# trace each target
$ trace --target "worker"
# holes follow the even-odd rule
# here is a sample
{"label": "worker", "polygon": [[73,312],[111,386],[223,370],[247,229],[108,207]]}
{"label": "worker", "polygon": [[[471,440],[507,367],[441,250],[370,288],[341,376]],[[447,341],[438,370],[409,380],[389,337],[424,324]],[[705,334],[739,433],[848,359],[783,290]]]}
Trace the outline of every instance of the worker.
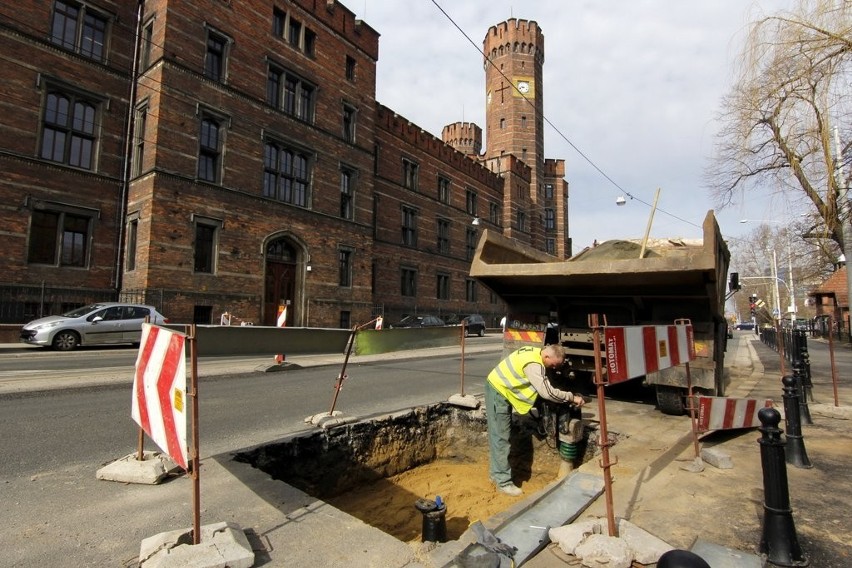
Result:
{"label": "worker", "polygon": [[565,354],[562,345],[552,344],[542,348],[529,346],[518,349],[500,362],[489,374],[485,383],[485,401],[490,454],[489,471],[491,481],[495,483],[499,492],[516,497],[524,492],[513,483],[509,462],[512,409],[523,415],[528,414],[539,396],[554,402],[582,406],[585,402],[582,396],[554,387],[546,375],[546,369],[557,369],[563,365]]}

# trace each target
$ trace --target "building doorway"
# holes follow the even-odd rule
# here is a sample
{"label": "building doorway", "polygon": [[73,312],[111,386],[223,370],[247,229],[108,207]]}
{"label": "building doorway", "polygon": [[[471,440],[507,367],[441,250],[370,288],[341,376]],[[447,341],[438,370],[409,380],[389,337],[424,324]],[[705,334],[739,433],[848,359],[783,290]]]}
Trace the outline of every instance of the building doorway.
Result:
{"label": "building doorway", "polygon": [[265,281],[263,325],[276,327],[281,307],[286,307],[286,326],[301,325],[302,315],[299,311],[300,302],[299,277],[299,250],[293,241],[284,237],[270,241],[266,246],[265,259]]}

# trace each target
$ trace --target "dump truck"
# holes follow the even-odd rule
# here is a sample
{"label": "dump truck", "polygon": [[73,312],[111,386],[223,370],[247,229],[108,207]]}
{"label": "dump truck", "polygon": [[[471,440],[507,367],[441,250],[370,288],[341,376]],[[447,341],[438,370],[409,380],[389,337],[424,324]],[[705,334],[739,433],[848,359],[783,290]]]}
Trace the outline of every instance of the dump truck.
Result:
{"label": "dump truck", "polygon": [[[601,325],[618,326],[672,325],[678,320],[689,320],[693,328],[696,358],[689,366],[691,384],[699,395],[724,396],[728,379],[723,367],[728,328],[724,313],[730,252],[720,233],[714,214],[710,209],[703,223],[703,239],[663,239],[609,240],[588,248],[564,261],[487,229],[481,236],[471,264],[470,275],[498,295],[507,304],[507,322],[504,334],[504,354],[523,345],[539,345],[558,342],[566,348],[565,373],[571,377],[593,382],[595,369],[593,334],[589,324],[589,315],[597,314]],[[686,411],[688,384],[685,366],[660,370],[636,379],[655,389],[658,407],[663,413],[678,415]]]}

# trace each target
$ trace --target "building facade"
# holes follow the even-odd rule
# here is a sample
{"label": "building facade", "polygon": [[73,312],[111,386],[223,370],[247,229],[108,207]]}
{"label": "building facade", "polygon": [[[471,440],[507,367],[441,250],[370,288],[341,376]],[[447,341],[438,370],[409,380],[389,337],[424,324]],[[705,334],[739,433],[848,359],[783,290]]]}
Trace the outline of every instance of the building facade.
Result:
{"label": "building facade", "polygon": [[[0,13],[0,55],[5,71],[0,147],[2,219],[7,241],[0,259],[0,323],[18,323],[96,300],[121,299],[153,303],[174,322],[216,323],[223,311],[252,324],[273,325],[286,307],[287,326],[349,327],[383,314],[389,322],[408,313],[482,313],[495,326],[504,309],[498,297],[467,276],[470,263],[482,229],[498,231],[562,258],[570,255],[564,161],[543,158],[542,78],[544,39],[535,22],[512,19],[490,29],[485,40],[488,103],[485,154],[481,153],[482,129],[470,123],[450,123],[438,139],[375,100],[379,34],[338,2],[247,0],[243,2],[144,0],[135,3],[101,0],[25,0]],[[497,103],[504,82],[515,90]]]}

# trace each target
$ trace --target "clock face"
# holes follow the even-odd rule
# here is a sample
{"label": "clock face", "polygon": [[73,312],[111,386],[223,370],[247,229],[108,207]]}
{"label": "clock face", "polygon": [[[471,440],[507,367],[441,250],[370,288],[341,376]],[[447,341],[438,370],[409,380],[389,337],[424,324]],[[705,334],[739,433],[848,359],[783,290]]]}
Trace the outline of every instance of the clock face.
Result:
{"label": "clock face", "polygon": [[530,90],[530,86],[528,82],[524,81],[520,81],[517,85],[518,90],[523,94],[527,94]]}

